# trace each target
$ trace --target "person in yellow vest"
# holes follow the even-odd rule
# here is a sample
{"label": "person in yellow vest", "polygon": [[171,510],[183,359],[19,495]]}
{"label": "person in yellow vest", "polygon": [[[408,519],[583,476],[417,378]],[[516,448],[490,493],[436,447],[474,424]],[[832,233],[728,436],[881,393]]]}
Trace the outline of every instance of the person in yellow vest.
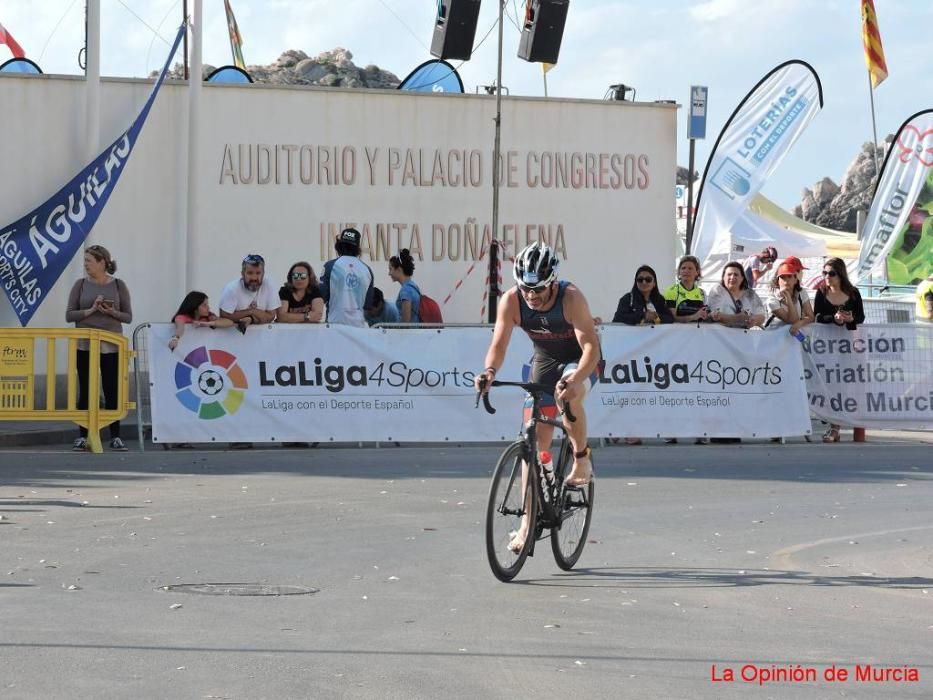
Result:
{"label": "person in yellow vest", "polygon": [[916,311],[916,317],[918,321],[933,323],[933,274],[930,274],[927,279],[923,281],[918,285],[916,293],[917,300]]}

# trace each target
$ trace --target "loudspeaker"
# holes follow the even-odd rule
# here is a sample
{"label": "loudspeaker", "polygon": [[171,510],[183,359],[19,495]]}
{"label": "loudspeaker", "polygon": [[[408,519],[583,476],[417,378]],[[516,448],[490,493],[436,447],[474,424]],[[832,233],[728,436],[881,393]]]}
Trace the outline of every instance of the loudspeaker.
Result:
{"label": "loudspeaker", "polygon": [[469,60],[471,56],[480,6],[480,0],[441,0],[438,6],[438,14],[436,20],[431,47],[431,54],[442,59]]}
{"label": "loudspeaker", "polygon": [[531,0],[526,8],[526,17],[519,44],[518,57],[529,62],[543,62],[556,64],[557,62],[569,4],[569,0]]}

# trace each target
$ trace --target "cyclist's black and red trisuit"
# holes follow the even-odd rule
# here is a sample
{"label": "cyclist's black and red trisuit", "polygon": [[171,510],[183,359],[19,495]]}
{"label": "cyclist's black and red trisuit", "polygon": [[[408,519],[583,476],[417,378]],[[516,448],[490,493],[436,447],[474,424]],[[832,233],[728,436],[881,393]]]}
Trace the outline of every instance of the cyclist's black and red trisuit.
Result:
{"label": "cyclist's black and red trisuit", "polygon": [[[563,302],[566,289],[570,283],[566,281],[559,281],[554,305],[548,311],[535,311],[529,307],[520,293],[517,295],[520,309],[520,326],[530,338],[534,347],[534,354],[531,363],[529,376],[524,380],[556,387],[562,376],[575,369],[583,351],[577,340],[574,328],[564,317]],[[542,406],[555,406],[555,401],[553,394],[542,396]],[[590,378],[590,387],[598,378],[598,373],[594,372]]]}

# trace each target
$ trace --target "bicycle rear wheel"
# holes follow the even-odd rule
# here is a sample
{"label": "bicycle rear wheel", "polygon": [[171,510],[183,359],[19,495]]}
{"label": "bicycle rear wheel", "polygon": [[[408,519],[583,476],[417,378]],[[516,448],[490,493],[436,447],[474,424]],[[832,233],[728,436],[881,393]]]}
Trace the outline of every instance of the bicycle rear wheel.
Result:
{"label": "bicycle rear wheel", "polygon": [[[515,442],[502,453],[493,473],[487,504],[485,533],[487,557],[493,573],[499,580],[507,582],[513,579],[521,569],[533,545],[535,532],[534,526],[537,509],[537,497],[530,476],[523,481],[522,475],[525,452],[524,442]],[[531,525],[523,546],[518,552],[511,550],[509,544],[512,538],[520,529],[522,516],[527,512]]]}
{"label": "bicycle rear wheel", "polygon": [[[570,571],[577,562],[585,546],[592,518],[595,489],[595,478],[585,487],[567,487],[562,484],[558,485],[558,495],[557,500],[560,523],[558,527],[553,527],[550,532],[552,551],[556,562],[561,569]],[[562,448],[557,473],[562,479],[569,472],[572,458],[570,445],[568,440]]]}

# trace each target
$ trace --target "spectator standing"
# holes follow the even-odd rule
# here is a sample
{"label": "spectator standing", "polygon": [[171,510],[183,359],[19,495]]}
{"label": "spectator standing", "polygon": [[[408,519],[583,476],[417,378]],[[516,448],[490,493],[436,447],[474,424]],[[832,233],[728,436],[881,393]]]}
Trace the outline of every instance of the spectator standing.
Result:
{"label": "spectator standing", "polygon": [[697,284],[701,277],[700,263],[697,257],[690,255],[685,255],[680,260],[678,266],[678,282],[667,288],[663,294],[668,307],[672,309],[674,321],[684,323],[703,321],[707,320],[708,314],[705,291]]}
{"label": "spectator standing", "polygon": [[[664,295],[667,305],[672,310],[674,321],[680,323],[700,322],[709,320],[709,311],[706,302],[706,294],[698,283],[701,278],[701,270],[700,263],[697,257],[690,255],[680,257],[677,270],[678,281],[665,290]],[[701,437],[695,438],[695,444],[706,444],[708,439]],[[668,438],[664,441],[669,444],[677,444],[677,438]]]}
{"label": "spectator standing", "polygon": [[637,269],[631,291],[621,297],[612,321],[629,325],[637,325],[674,322],[673,316],[658,288],[656,275],[653,269],[647,265],[642,265]]}
{"label": "spectator standing", "polygon": [[380,323],[399,323],[399,315],[396,306],[385,302],[384,295],[380,288],[374,288],[373,291],[371,305],[365,309],[365,316],[367,323],[371,326]]}
{"label": "spectator standing", "polygon": [[[256,254],[249,254],[241,262],[241,277],[230,281],[222,292],[219,305],[221,317],[233,321],[241,332],[245,333],[247,326],[254,324],[268,324],[274,322],[280,303],[272,282],[265,278],[265,262],[263,256]],[[250,449],[254,444],[247,442],[233,442],[230,446],[234,449]]]}
{"label": "spectator standing", "polygon": [[746,280],[749,287],[754,289],[762,276],[764,276],[772,267],[773,263],[777,260],[778,254],[777,250],[773,246],[769,246],[759,253],[746,258],[741,265]]}
{"label": "spectator standing", "polygon": [[419,288],[412,279],[415,267],[414,261],[408,249],[402,249],[399,255],[391,257],[389,263],[389,275],[391,279],[401,285],[395,304],[399,314],[400,323],[421,323],[420,315],[421,293]]}
{"label": "spectator standing", "polygon": [[191,291],[186,296],[171,319],[175,326],[175,333],[169,341],[169,347],[173,352],[182,337],[187,325],[191,325],[195,327],[228,328],[234,325],[233,321],[227,318],[218,318],[210,309],[208,296],[204,293],[199,291]]}
{"label": "spectator standing", "polygon": [[279,290],[278,295],[281,302],[277,316],[277,321],[283,323],[317,323],[322,320],[324,313],[324,302],[312,266],[307,262],[301,261],[293,264],[288,271],[285,283]]}
{"label": "spectator standing", "polygon": [[360,232],[354,228],[345,228],[334,243],[338,257],[325,263],[320,285],[320,290],[324,301],[327,305],[327,322],[364,328],[368,325],[365,319],[364,309],[371,302],[374,277],[371,268],[359,259],[361,236]]}
{"label": "spectator standing", "polygon": [[783,326],[787,326],[789,334],[796,337],[801,328],[814,321],[814,312],[808,296],[803,292],[800,282],[800,272],[806,269],[797,258],[787,258],[778,268],[777,273],[771,283],[768,301],[768,307],[770,314],[766,327],[777,328]]}
{"label": "spectator standing", "polygon": [[[75,282],[69,295],[66,312],[66,321],[75,324],[75,328],[85,328],[122,333],[122,324],[132,322],[132,311],[130,294],[125,282],[114,277],[117,266],[109,251],[101,245],[92,245],[85,250],[84,257],[85,276]],[[106,410],[117,409],[119,378],[120,370],[118,348],[115,344],[102,341],[100,345],[100,370]],[[89,397],[90,351],[90,340],[78,339],[77,344],[76,366],[78,377],[77,409],[86,410],[90,401],[99,401],[97,396]],[[110,448],[119,451],[127,451],[121,436],[120,420],[109,425]],[[87,428],[79,427],[79,436],[73,443],[73,451],[88,451]]]}
{"label": "spectator standing", "polygon": [[757,294],[749,287],[740,263],[733,261],[726,264],[723,270],[720,284],[711,291],[708,297],[710,316],[713,321],[734,328],[749,328],[762,325],[766,317],[765,308]]}
{"label": "spectator standing", "polygon": [[241,264],[241,276],[231,281],[224,287],[219,301],[220,317],[232,320],[244,333],[246,326],[253,324],[266,324],[274,322],[279,305],[278,297],[270,281],[265,278],[264,258],[256,253],[245,256]]}
{"label": "spectator standing", "polygon": [[[630,325],[652,325],[656,323],[673,323],[674,319],[665,299],[658,290],[656,273],[649,265],[642,265],[637,269],[631,290],[620,298],[612,322]],[[629,445],[642,445],[642,439],[635,437],[627,437],[624,442]]]}
{"label": "spectator standing", "polygon": [[[822,269],[822,281],[816,292],[814,306],[815,318],[818,323],[841,325],[850,330],[855,330],[859,324],[864,323],[865,318],[862,300],[859,291],[849,281],[844,261],[836,257],[825,260]],[[832,424],[823,436],[823,442],[840,442],[840,424]]]}

